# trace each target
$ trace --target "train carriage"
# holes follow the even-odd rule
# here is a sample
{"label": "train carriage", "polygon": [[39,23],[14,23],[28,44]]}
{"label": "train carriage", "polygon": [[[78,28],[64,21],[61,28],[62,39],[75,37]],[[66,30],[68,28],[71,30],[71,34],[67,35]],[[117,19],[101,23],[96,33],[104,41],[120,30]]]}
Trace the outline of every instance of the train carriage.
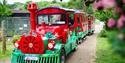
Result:
{"label": "train carriage", "polygon": [[77,42],[78,44],[79,40],[81,40],[87,35],[88,31],[88,21],[86,21],[84,13],[83,13],[80,11],[71,9],[67,9],[58,7],[49,7],[38,10],[38,8],[36,4],[34,3],[32,3],[28,5],[28,9],[30,13],[30,24],[31,30],[30,28],[30,33],[24,34],[22,35],[20,39],[15,42],[15,47],[12,54],[11,63],[65,63],[65,59],[67,55],[71,53],[71,52],[76,50],[77,46]]}
{"label": "train carriage", "polygon": [[93,16],[90,14],[88,14],[88,35],[92,35],[94,32],[94,16]]}
{"label": "train carriage", "polygon": [[25,34],[21,36],[20,40],[16,41],[15,46],[16,47],[13,51],[12,56],[11,63],[65,63],[65,56],[66,56],[70,53],[77,48],[77,44],[76,43],[77,39],[76,32],[77,24],[73,18],[75,17],[72,17],[74,12],[75,11],[67,9],[55,7],[49,7],[39,10],[37,10],[37,5],[34,3],[28,5],[28,9],[30,12],[30,23],[31,27],[29,35],[25,35]]}

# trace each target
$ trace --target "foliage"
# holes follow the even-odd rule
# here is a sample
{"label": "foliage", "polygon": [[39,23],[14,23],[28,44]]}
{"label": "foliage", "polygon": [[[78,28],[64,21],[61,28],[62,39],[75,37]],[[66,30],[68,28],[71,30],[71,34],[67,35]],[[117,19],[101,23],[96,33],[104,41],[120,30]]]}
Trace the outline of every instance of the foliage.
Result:
{"label": "foliage", "polygon": [[[58,2],[55,0],[51,2],[44,1],[36,2],[37,6],[38,4],[39,9],[44,8],[50,6],[58,6],[66,8],[78,9],[83,10],[84,6],[83,7],[84,0],[71,0],[68,2]],[[17,2],[13,4],[10,4],[10,8],[13,9],[27,10],[27,4],[30,3],[31,3],[31,1],[27,1],[29,2],[23,3],[25,4]]]}
{"label": "foliage", "polygon": [[70,2],[68,2],[68,7],[70,8],[83,10],[84,7],[83,6],[84,0],[70,0]]}
{"label": "foliage", "polygon": [[4,2],[0,2],[0,15],[2,16],[6,16],[11,15],[11,11],[8,5],[6,5],[5,1],[4,3],[5,0],[2,1]]}
{"label": "foliage", "polygon": [[93,4],[89,5],[86,7],[86,11],[84,11],[90,14],[93,14],[93,10],[92,5]]}
{"label": "foliage", "polygon": [[102,11],[104,10],[95,10],[93,15],[98,19],[101,21],[105,22],[109,19],[107,18],[111,18],[113,15],[113,10],[112,9],[108,9],[106,10]]}
{"label": "foliage", "polygon": [[19,35],[14,35],[11,42],[14,44],[17,40],[19,40],[21,36]]}
{"label": "foliage", "polygon": [[109,43],[107,38],[96,38],[98,39],[96,51],[96,57],[97,55],[96,59],[96,63],[125,63],[125,61],[123,57],[122,57],[118,54],[114,52],[113,53],[112,45]]}
{"label": "foliage", "polygon": [[[11,57],[13,46],[12,48],[12,43],[11,42],[7,42],[6,46],[7,46],[6,54],[2,54],[2,50],[1,49],[3,47],[0,46],[0,56],[0,60],[3,60]],[[2,42],[0,42],[0,44],[1,46],[2,44]]]}
{"label": "foliage", "polygon": [[[113,50],[118,53],[122,56],[125,57],[125,53],[124,55],[125,51],[125,0],[101,0],[99,1],[94,4],[94,8],[98,11],[99,11],[103,12],[103,13],[99,19],[101,19],[105,20],[105,22],[107,25],[108,26],[104,28],[107,30],[107,36],[108,40],[112,46]],[[107,10],[107,9],[111,9],[111,12],[108,11],[109,13],[106,14],[105,12],[105,8]],[[97,14],[98,18],[100,13],[98,12],[95,14],[96,16]]]}
{"label": "foliage", "polygon": [[104,29],[102,30],[101,31],[98,36],[99,37],[107,37],[107,33],[109,33]]}

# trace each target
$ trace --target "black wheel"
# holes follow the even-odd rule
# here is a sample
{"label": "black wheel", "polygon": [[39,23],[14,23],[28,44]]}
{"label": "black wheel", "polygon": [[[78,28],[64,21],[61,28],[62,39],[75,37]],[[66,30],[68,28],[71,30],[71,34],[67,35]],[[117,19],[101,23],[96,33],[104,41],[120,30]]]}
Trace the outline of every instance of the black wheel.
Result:
{"label": "black wheel", "polygon": [[78,44],[81,44],[82,43],[82,39],[80,37],[78,40]]}
{"label": "black wheel", "polygon": [[94,31],[92,31],[92,36],[94,33]]}
{"label": "black wheel", "polygon": [[85,36],[82,38],[83,42],[86,38],[86,36]]}
{"label": "black wheel", "polygon": [[66,58],[65,54],[65,50],[63,49],[62,48],[60,55],[60,63],[65,63]]}
{"label": "black wheel", "polygon": [[88,35],[89,37],[91,34],[91,32],[89,32]]}
{"label": "black wheel", "polygon": [[76,41],[77,45],[79,45],[79,40]]}
{"label": "black wheel", "polygon": [[83,38],[81,38],[80,40],[81,44],[83,42]]}
{"label": "black wheel", "polygon": [[78,48],[77,47],[73,49],[73,52],[77,51]]}
{"label": "black wheel", "polygon": [[74,52],[78,49],[77,46],[78,46],[77,41],[75,42],[76,46],[77,47],[73,48],[72,52]]}

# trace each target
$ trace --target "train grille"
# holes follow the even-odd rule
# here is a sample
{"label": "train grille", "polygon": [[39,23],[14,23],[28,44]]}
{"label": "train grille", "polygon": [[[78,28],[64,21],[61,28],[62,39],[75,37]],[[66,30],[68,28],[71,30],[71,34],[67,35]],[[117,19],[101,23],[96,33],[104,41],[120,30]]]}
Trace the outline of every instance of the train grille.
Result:
{"label": "train grille", "polygon": [[37,60],[24,60],[24,56],[18,56],[17,59],[17,63],[59,63],[59,57],[58,56],[50,57],[40,57],[39,60],[35,61]]}

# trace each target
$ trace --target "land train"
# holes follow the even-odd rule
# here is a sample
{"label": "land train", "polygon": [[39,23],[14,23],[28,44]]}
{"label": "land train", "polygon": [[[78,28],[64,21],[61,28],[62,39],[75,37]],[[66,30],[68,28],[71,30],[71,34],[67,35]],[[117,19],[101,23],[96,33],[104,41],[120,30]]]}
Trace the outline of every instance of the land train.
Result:
{"label": "land train", "polygon": [[93,16],[91,15],[84,15],[86,14],[78,10],[68,9],[57,7],[49,7],[38,10],[38,8],[36,4],[34,3],[32,3],[28,5],[28,9],[30,13],[30,32],[26,34],[22,34],[22,35],[19,40],[18,40],[14,43],[15,47],[12,54],[11,63],[65,63],[66,57],[69,54],[73,51],[75,51],[77,47],[79,41],[86,37],[86,36],[91,34],[94,32],[93,23]]}

